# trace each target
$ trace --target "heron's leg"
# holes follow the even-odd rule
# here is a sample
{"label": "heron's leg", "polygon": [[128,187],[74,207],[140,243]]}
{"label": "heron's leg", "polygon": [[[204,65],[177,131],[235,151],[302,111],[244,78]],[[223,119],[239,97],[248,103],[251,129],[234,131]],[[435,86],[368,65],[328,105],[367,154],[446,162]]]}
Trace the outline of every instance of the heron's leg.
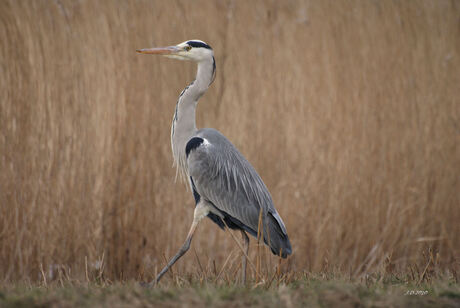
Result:
{"label": "heron's leg", "polygon": [[194,233],[198,224],[200,220],[206,216],[209,212],[209,208],[205,205],[201,203],[198,203],[195,208],[193,222],[190,229],[186,239],[184,243],[177,253],[168,263],[158,275],[155,280],[151,282],[148,286],[151,287],[155,284],[159,282],[162,277],[169,269],[169,268],[173,266],[177,260],[183,256],[188,250],[190,246]]}
{"label": "heron's leg", "polygon": [[246,282],[246,274],[247,258],[249,250],[249,238],[245,232],[244,230],[240,230],[241,232],[244,243],[244,253],[242,257],[242,283],[245,284]]}

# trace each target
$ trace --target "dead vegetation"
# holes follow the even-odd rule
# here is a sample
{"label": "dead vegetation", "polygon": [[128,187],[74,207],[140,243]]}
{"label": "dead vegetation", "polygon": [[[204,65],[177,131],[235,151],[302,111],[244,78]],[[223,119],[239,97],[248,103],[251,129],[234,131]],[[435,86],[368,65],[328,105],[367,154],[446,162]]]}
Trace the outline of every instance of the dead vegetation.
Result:
{"label": "dead vegetation", "polygon": [[[20,279],[57,281],[78,277],[82,280],[150,279],[181,244],[191,221],[194,200],[183,184],[174,182],[169,131],[176,99],[183,87],[193,79],[195,68],[193,64],[135,55],[136,48],[175,43],[194,38],[206,40],[216,51],[217,78],[198,106],[198,126],[216,128],[228,136],[262,175],[288,228],[294,255],[276,271],[278,261],[252,241],[250,255],[259,268],[248,272],[255,281],[257,270],[269,284],[289,282],[289,276],[305,272],[338,272],[361,278],[373,273],[399,272],[421,282],[441,273],[458,280],[460,237],[460,138],[460,50],[459,5],[456,1],[281,1],[119,1],[1,1],[0,6],[0,224],[0,280],[7,281]],[[240,253],[231,237],[206,220],[198,229],[190,253],[175,266],[169,281],[186,280],[188,275],[230,282],[239,270]]]}
{"label": "dead vegetation", "polygon": [[196,281],[162,285],[158,288],[148,289],[140,287],[138,283],[130,281],[118,283],[67,281],[62,285],[56,282],[47,286],[32,284],[0,285],[0,306],[9,307],[140,307],[152,306],[181,307],[193,305],[200,307],[238,307],[242,306],[261,307],[416,307],[457,307],[460,303],[460,287],[448,279],[434,280],[430,282],[416,285],[404,280],[353,280],[340,276],[329,277],[309,275],[299,275],[296,280],[287,285],[283,283],[279,285],[273,284],[271,286],[257,285],[247,288],[233,282],[229,283],[200,282]]}

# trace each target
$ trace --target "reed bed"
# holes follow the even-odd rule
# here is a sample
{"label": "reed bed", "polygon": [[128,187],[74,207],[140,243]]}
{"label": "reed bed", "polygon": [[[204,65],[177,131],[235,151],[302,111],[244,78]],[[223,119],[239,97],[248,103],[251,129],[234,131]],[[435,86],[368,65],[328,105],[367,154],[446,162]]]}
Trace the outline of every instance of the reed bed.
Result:
{"label": "reed bed", "polygon": [[[170,126],[177,97],[184,86],[194,78],[195,64],[135,54],[137,48],[174,44],[197,37],[214,47],[218,77],[198,105],[198,126],[213,127],[225,134],[257,169],[272,194],[276,206],[286,224],[293,247],[293,255],[282,264],[252,238],[250,256],[267,283],[273,273],[340,272],[354,277],[381,271],[425,274],[433,270],[454,274],[460,271],[460,52],[459,2],[452,1],[49,1],[0,1],[0,272],[0,280],[55,280],[62,276],[112,279],[151,279],[183,242],[190,224],[194,206],[193,197],[184,184],[175,180],[170,144]],[[237,276],[241,253],[230,235],[206,220],[199,227],[190,252],[177,263],[168,279],[189,274],[226,280]],[[256,271],[248,267],[249,278],[257,280]]]}

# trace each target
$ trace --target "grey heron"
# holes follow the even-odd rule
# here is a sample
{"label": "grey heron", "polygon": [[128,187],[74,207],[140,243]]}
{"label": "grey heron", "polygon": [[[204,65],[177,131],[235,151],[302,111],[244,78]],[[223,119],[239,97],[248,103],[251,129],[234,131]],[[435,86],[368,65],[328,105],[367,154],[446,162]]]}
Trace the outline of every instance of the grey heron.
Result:
{"label": "grey heron", "polygon": [[204,217],[208,217],[222,229],[228,228],[240,230],[244,241],[244,252],[242,268],[242,279],[244,284],[246,276],[246,259],[249,247],[249,238],[246,233],[256,237],[260,228],[260,235],[274,254],[284,258],[291,254],[291,246],[284,223],[274,206],[270,193],[261,178],[252,166],[229,140],[217,130],[209,128],[197,129],[195,116],[198,99],[204,94],[215,78],[216,66],[213,49],[207,44],[200,40],[189,40],[174,46],[141,49],[136,51],[145,54],[161,55],[171,58],[182,60],[190,60],[197,63],[196,79],[182,91],[177,102],[173,118],[171,132],[171,141],[174,160],[178,172],[189,184],[195,200],[195,207],[193,221],[184,244],[151,284],[157,283],[173,264],[186,253],[190,246],[192,238],[198,224]]}

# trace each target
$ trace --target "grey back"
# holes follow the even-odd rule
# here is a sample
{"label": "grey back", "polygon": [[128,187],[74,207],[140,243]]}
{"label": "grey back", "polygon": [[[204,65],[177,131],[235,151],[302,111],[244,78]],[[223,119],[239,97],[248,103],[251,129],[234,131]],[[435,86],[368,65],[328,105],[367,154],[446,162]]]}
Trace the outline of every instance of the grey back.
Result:
{"label": "grey back", "polygon": [[291,253],[291,247],[285,226],[274,206],[269,191],[260,177],[252,166],[224,135],[214,129],[205,128],[199,130],[195,136],[202,138],[207,141],[189,153],[187,159],[188,173],[192,180],[198,194],[207,201],[211,203],[219,210],[238,220],[246,226],[245,230],[254,236],[257,235],[260,211],[262,210],[263,232],[264,240],[271,248],[274,253],[285,257]]}

